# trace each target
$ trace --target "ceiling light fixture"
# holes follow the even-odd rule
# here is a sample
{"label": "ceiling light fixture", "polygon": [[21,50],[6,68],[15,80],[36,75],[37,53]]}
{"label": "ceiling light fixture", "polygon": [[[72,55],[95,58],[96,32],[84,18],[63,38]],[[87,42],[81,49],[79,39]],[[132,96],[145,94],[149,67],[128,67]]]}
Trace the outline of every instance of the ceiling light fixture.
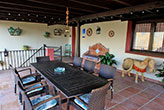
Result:
{"label": "ceiling light fixture", "polygon": [[69,9],[67,7],[66,14],[66,28],[65,32],[68,33],[70,32],[69,27],[68,23],[69,25]]}

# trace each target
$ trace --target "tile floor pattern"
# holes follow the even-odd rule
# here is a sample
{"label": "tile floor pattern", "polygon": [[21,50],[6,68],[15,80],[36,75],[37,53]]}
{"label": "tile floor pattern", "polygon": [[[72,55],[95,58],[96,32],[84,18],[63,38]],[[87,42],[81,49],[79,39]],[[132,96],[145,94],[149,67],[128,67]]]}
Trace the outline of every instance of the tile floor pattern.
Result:
{"label": "tile floor pattern", "polygon": [[[137,84],[134,83],[134,77],[123,77],[125,78],[120,77],[120,73],[117,73],[115,78],[114,85],[114,90],[115,90],[114,94],[114,98],[111,102],[110,99],[110,91],[108,94],[106,98],[106,110],[164,110],[164,90],[163,86],[156,84],[152,82],[146,81],[144,83],[139,80],[139,83]],[[0,71],[0,110],[21,110],[21,107],[19,103],[18,102],[18,96],[17,96],[14,94],[13,77],[12,73],[9,71]],[[66,110],[66,104],[63,104],[62,106],[63,110]],[[70,110],[76,110],[75,108],[71,107]]]}

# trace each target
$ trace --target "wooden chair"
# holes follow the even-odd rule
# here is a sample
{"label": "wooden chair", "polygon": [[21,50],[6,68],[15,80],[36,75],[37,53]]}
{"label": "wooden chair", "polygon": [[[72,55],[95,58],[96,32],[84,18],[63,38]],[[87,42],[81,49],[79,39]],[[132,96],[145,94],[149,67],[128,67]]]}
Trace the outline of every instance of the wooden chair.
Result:
{"label": "wooden chair", "polygon": [[19,90],[23,96],[23,110],[46,110],[53,109],[57,108],[57,110],[61,110],[61,102],[59,94],[58,96],[46,95],[48,94],[35,98],[31,98],[31,96],[29,96],[28,91],[25,90],[22,86],[20,82],[18,82],[18,86]]}
{"label": "wooden chair", "polygon": [[[12,68],[15,80],[15,93],[17,92],[16,89],[17,91],[18,81],[22,86],[25,90],[26,90],[28,95],[30,96],[41,95],[43,93],[47,93],[48,91],[48,85],[43,87],[43,85],[46,85],[46,81],[42,81],[39,79],[38,81],[34,74],[31,74],[24,77],[20,77],[19,73],[16,69],[15,67],[13,70]],[[22,95],[19,90],[19,100],[22,104]]]}
{"label": "wooden chair", "polygon": [[40,57],[36,57],[37,62],[39,62],[50,61],[50,60],[49,56],[42,56]]}
{"label": "wooden chair", "polygon": [[99,88],[95,89],[92,90],[91,93],[82,95],[83,96],[76,97],[72,99],[71,98],[68,104],[68,108],[69,110],[69,105],[71,105],[78,109],[79,110],[104,110],[105,104],[105,100],[108,88],[110,84],[111,83],[107,83],[107,84]]}
{"label": "wooden chair", "polygon": [[78,67],[81,68],[81,66],[83,58],[79,57],[74,57],[73,63],[69,63],[74,67]]}
{"label": "wooden chair", "polygon": [[99,72],[99,77],[106,79],[110,82],[111,82],[110,86],[111,92],[111,99],[113,99],[113,93],[114,91],[113,86],[113,82],[116,71],[116,68],[114,67],[102,64],[101,65]]}
{"label": "wooden chair", "polygon": [[[32,73],[32,72],[31,68],[29,68],[18,70],[15,68],[14,69],[12,65],[9,65],[11,70],[12,70],[14,77],[14,92],[16,95],[17,91],[17,82],[20,80],[24,86],[32,84],[37,82],[41,80],[40,75],[37,73]],[[29,74],[27,75],[25,75],[21,77],[20,74],[21,74],[26,71],[29,71]]]}
{"label": "wooden chair", "polygon": [[86,60],[85,59],[83,70],[89,73],[94,73],[96,63],[92,61]]}

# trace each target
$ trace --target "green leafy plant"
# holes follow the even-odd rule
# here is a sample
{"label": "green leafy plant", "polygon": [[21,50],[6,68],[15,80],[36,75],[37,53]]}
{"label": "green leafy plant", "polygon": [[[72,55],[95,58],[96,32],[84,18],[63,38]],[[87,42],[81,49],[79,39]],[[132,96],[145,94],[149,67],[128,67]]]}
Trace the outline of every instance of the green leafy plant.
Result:
{"label": "green leafy plant", "polygon": [[157,69],[157,71],[160,73],[154,75],[158,77],[163,77],[162,82],[164,82],[164,62],[161,64],[157,66],[159,67],[163,67],[161,69]]}
{"label": "green leafy plant", "polygon": [[30,47],[27,45],[23,45],[23,50],[29,50]]}
{"label": "green leafy plant", "polygon": [[45,38],[49,38],[50,36],[50,32],[45,32],[44,36]]}
{"label": "green leafy plant", "polygon": [[99,55],[99,57],[101,60],[100,59],[101,64],[105,64],[111,66],[114,64],[117,65],[116,60],[112,59],[115,57],[114,55],[109,53],[110,52],[106,52],[105,55]]}
{"label": "green leafy plant", "polygon": [[3,63],[5,62],[0,60],[0,65],[3,67],[5,63]]}
{"label": "green leafy plant", "polygon": [[11,36],[20,36],[22,32],[22,31],[19,27],[15,29],[13,27],[9,27],[11,28],[8,28],[8,32],[9,32]]}

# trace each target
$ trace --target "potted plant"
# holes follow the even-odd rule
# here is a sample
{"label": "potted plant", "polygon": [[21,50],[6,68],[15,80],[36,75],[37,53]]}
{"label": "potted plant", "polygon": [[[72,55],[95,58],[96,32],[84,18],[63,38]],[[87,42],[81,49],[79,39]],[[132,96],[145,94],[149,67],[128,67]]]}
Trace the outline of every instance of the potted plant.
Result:
{"label": "potted plant", "polygon": [[114,64],[117,65],[116,60],[112,59],[115,57],[114,55],[109,53],[110,52],[106,52],[105,55],[99,55],[100,60],[101,64],[105,64],[111,66]]}
{"label": "potted plant", "polygon": [[162,68],[161,69],[157,69],[157,71],[160,72],[154,75],[158,77],[163,77],[162,82],[164,82],[164,62],[161,64],[157,66],[161,67],[162,65]]}
{"label": "potted plant", "polygon": [[0,64],[2,68],[3,67],[5,63],[3,63],[5,62],[0,60]]}
{"label": "potted plant", "polygon": [[45,38],[49,38],[50,36],[50,32],[45,32],[44,36]]}
{"label": "potted plant", "polygon": [[30,47],[27,45],[23,45],[23,50],[29,50]]}

